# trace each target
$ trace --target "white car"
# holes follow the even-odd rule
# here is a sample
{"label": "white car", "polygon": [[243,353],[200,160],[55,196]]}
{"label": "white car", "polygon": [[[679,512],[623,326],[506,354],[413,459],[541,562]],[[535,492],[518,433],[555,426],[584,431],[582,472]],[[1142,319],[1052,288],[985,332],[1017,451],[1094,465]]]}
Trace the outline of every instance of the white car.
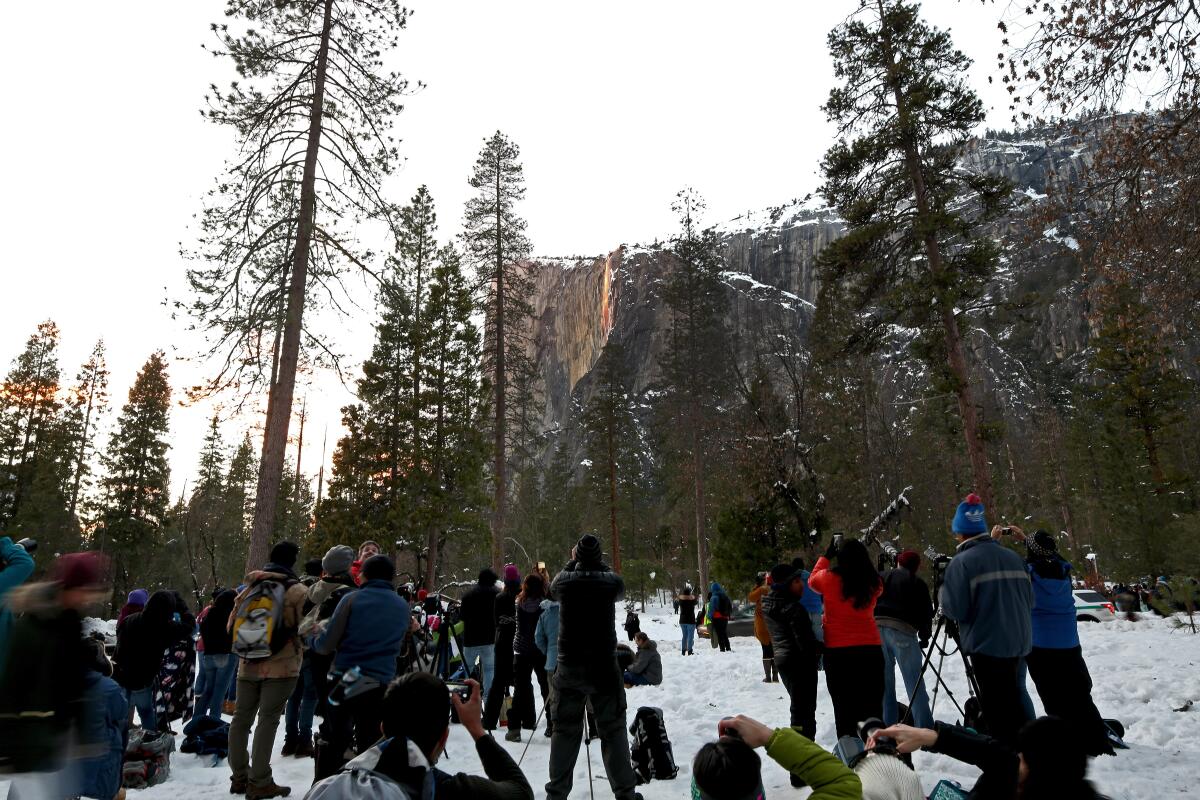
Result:
{"label": "white car", "polygon": [[1097,622],[1104,622],[1116,619],[1115,605],[1095,590],[1081,589],[1073,590],[1076,617],[1078,621]]}

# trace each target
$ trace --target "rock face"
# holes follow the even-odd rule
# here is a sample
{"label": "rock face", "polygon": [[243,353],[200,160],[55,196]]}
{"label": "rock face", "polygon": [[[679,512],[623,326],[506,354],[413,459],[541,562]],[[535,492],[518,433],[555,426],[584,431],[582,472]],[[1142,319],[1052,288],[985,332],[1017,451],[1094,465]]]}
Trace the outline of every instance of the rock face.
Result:
{"label": "rock face", "polygon": [[[543,430],[554,433],[569,428],[574,408],[590,397],[589,374],[610,338],[624,345],[634,396],[643,397],[659,377],[658,363],[669,326],[669,310],[656,291],[671,263],[670,253],[659,247],[621,245],[606,255],[590,259],[537,259],[532,262],[536,284],[531,348],[542,375],[545,404]],[[1088,336],[1073,250],[1079,248],[1063,223],[1043,230],[1029,220],[1048,195],[1080,181],[1094,147],[1094,138],[1088,132],[1049,139],[981,139],[968,143],[960,162],[964,169],[1003,175],[1014,183],[1018,209],[997,231],[1005,245],[1005,256],[992,293],[997,300],[1036,290],[1042,299],[1032,332],[1014,344],[999,334],[974,343],[976,358],[996,370],[1011,370],[1015,351],[1042,361],[1070,359],[1087,347]],[[763,336],[786,338],[788,347],[804,347],[818,292],[816,257],[823,247],[843,234],[843,223],[834,210],[811,197],[740,217],[718,227],[723,237],[733,350],[743,364],[750,361]]]}

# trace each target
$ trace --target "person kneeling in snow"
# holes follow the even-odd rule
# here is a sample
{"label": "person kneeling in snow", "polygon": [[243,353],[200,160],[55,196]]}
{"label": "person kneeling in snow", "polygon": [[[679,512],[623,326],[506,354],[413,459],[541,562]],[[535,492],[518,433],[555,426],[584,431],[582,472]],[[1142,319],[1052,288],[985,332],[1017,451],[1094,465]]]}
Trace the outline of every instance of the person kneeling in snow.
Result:
{"label": "person kneeling in snow", "polygon": [[662,661],[655,642],[644,632],[639,631],[633,638],[638,649],[634,661],[624,672],[624,681],[627,687],[642,685],[660,685],[662,681]]}
{"label": "person kneeling in snow", "polygon": [[705,744],[694,757],[692,768],[692,800],[762,800],[765,795],[760,775],[761,762],[754,749],[764,747],[768,755],[782,767],[812,789],[810,800],[860,800],[863,796],[861,783],[858,777],[835,756],[826,751],[793,728],[774,729],[743,715],[720,721],[719,727],[720,738],[717,742]]}
{"label": "person kneeling in snow", "polygon": [[[430,673],[407,673],[391,683],[382,702],[382,740],[347,764],[344,770],[315,784],[305,796],[305,800],[343,800],[347,798],[370,798],[390,800],[436,796],[440,800],[533,800],[533,791],[514,759],[483,729],[480,686],[475,680],[466,680],[471,695],[465,702],[458,694],[450,692],[442,681]],[[486,778],[460,773],[451,776],[433,766],[444,751],[449,732],[448,713],[452,708],[474,741]]]}

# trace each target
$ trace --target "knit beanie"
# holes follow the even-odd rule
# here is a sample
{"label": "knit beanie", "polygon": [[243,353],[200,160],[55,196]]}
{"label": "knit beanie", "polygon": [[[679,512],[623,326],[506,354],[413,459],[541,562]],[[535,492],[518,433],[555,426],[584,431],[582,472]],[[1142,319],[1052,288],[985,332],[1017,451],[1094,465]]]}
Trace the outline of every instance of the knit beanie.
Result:
{"label": "knit beanie", "polygon": [[323,571],[330,576],[344,575],[348,573],[356,557],[356,553],[351,547],[344,545],[336,545],[328,550],[321,562]]}
{"label": "knit beanie", "polygon": [[863,800],[925,800],[917,774],[896,756],[871,753],[864,758],[855,766],[854,771],[861,781]]}
{"label": "knit beanie", "polygon": [[516,565],[511,563],[505,565],[503,572],[505,583],[516,582],[520,582],[521,578],[520,572]]}
{"label": "knit beanie", "polygon": [[579,539],[576,548],[576,557],[578,561],[589,563],[599,563],[602,559],[602,550],[600,542],[598,538],[591,534],[586,534]]}
{"label": "knit beanie", "polygon": [[918,571],[921,563],[921,557],[917,552],[910,550],[906,550],[897,557],[897,564],[905,568],[914,573]]}
{"label": "knit beanie", "polygon": [[135,589],[128,594],[127,599],[127,603],[130,604],[144,606],[148,599],[149,595],[148,591],[144,589]]}
{"label": "knit beanie", "polygon": [[269,555],[269,559],[271,563],[284,567],[290,570],[294,568],[299,553],[299,549],[297,545],[288,541],[284,541],[276,544],[271,550]]}
{"label": "knit beanie", "polygon": [[104,583],[106,567],[106,559],[100,553],[91,551],[61,555],[55,563],[52,572],[52,580],[66,590],[97,586]]}
{"label": "knit beanie", "polygon": [[1034,533],[1032,538],[1027,541],[1028,548],[1031,555],[1040,558],[1049,559],[1057,556],[1057,543],[1052,535],[1046,531],[1040,529]]}
{"label": "knit beanie", "polygon": [[981,499],[977,494],[971,493],[965,499],[957,508],[952,524],[952,530],[955,534],[964,535],[975,535],[987,532],[987,526],[984,507]]}

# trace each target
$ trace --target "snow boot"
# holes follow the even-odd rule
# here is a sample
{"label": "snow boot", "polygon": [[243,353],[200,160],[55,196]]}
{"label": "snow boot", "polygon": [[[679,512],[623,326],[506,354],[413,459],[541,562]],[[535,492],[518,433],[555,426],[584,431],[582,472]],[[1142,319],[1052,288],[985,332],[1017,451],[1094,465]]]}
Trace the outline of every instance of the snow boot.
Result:
{"label": "snow boot", "polygon": [[298,743],[293,754],[296,759],[304,758],[311,758],[315,756],[315,751],[312,736],[306,738],[302,738]]}
{"label": "snow boot", "polygon": [[272,798],[289,796],[291,792],[291,788],[277,785],[272,779],[268,784],[261,786],[248,785],[246,792],[247,800],[269,800]]}
{"label": "snow boot", "polygon": [[506,741],[513,742],[521,742],[521,729],[510,726],[509,727],[504,737]]}
{"label": "snow boot", "polygon": [[248,784],[248,780],[246,776],[239,776],[235,775],[230,777],[230,794],[237,795],[242,795],[246,794]]}
{"label": "snow boot", "polygon": [[772,682],[780,682],[780,678],[778,670],[775,666],[773,659],[772,660]]}
{"label": "snow boot", "polygon": [[285,738],[285,741],[279,755],[286,757],[290,757],[295,754],[297,747],[297,742],[293,739],[289,738]]}
{"label": "snow boot", "polygon": [[762,658],[764,673],[763,683],[768,683],[772,682],[772,675],[773,659]]}

